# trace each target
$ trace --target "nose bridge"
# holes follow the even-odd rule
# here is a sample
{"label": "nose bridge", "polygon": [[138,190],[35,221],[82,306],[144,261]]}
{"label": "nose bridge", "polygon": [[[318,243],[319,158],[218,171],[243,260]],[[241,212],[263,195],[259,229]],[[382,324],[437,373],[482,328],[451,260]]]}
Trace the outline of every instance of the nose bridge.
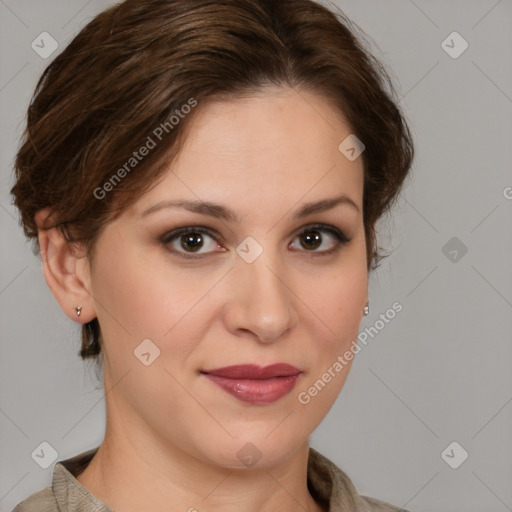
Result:
{"label": "nose bridge", "polygon": [[[262,341],[271,341],[275,339],[292,326],[294,320],[293,297],[286,284],[285,266],[281,264],[277,249],[268,247],[264,248],[259,244],[260,250],[253,241],[249,240],[246,246],[243,241],[237,250],[238,253],[235,264],[236,269],[233,282],[235,289],[237,314],[236,319],[236,328],[251,331]],[[252,253],[251,257],[245,257]]]}

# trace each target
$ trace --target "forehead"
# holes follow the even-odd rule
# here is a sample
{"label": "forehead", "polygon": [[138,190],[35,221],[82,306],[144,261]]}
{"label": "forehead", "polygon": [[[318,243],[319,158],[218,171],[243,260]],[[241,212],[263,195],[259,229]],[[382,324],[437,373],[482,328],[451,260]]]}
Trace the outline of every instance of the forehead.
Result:
{"label": "forehead", "polygon": [[238,203],[246,207],[255,201],[262,205],[268,202],[291,205],[303,198],[307,201],[345,193],[361,204],[363,173],[362,157],[350,162],[337,147],[352,132],[347,122],[324,98],[313,93],[289,88],[270,88],[266,91],[233,100],[209,102],[198,106],[179,155],[175,158],[163,180],[138,202],[138,211],[145,209],[156,201],[174,198],[208,199],[220,203]]}
{"label": "forehead", "polygon": [[264,91],[225,101],[211,101],[199,106],[195,113],[195,118],[185,144],[187,150],[205,153],[210,151],[217,153],[221,150],[227,154],[252,153],[263,154],[266,149],[276,153],[280,146],[283,150],[291,146],[301,154],[301,148],[308,149],[329,144],[345,133],[350,133],[349,125],[342,114],[335,110],[325,98],[314,93],[286,87],[267,87]]}

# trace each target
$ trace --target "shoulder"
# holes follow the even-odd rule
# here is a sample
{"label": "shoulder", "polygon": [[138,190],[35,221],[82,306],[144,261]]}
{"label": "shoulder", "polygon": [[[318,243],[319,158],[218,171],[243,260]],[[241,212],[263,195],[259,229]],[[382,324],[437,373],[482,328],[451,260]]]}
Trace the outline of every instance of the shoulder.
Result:
{"label": "shoulder", "polygon": [[32,494],[16,505],[12,512],[60,512],[59,508],[51,487],[47,487]]}
{"label": "shoulder", "polygon": [[383,501],[367,496],[359,495],[358,498],[360,504],[357,510],[363,512],[409,512],[408,510],[395,506]]}
{"label": "shoulder", "polygon": [[405,509],[390,504],[384,501],[374,498],[359,494],[355,486],[347,474],[328,458],[311,447],[308,463],[308,477],[315,497],[324,503],[329,503],[329,512],[339,512],[347,510],[354,512],[410,512]]}

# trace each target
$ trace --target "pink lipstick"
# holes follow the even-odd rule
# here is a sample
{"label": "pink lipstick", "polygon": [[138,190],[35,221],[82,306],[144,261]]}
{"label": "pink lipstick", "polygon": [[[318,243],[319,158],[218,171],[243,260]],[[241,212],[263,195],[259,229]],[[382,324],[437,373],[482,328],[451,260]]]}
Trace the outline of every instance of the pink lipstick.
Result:
{"label": "pink lipstick", "polygon": [[262,405],[272,403],[290,392],[294,387],[302,372],[293,366],[285,363],[279,363],[262,368],[256,365],[238,365],[202,371],[203,374],[229,394],[243,401],[258,405]]}

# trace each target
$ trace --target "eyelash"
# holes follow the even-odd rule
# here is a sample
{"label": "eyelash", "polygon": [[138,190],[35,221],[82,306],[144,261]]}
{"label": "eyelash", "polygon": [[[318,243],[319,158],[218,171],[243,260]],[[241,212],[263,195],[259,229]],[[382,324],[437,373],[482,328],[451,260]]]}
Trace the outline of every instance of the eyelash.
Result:
{"label": "eyelash", "polygon": [[[218,235],[212,230],[208,228],[200,226],[189,226],[177,229],[166,233],[158,239],[166,250],[185,259],[200,259],[213,253],[203,253],[196,255],[189,253],[177,251],[173,249],[169,249],[168,244],[176,238],[186,234],[192,233],[205,234],[209,236],[217,242]],[[347,237],[344,232],[332,226],[319,223],[308,226],[298,233],[295,238],[310,231],[321,231],[326,232],[333,236],[337,241],[336,245],[330,249],[322,251],[311,251],[303,250],[312,257],[328,256],[335,253],[351,241],[351,238]]]}

